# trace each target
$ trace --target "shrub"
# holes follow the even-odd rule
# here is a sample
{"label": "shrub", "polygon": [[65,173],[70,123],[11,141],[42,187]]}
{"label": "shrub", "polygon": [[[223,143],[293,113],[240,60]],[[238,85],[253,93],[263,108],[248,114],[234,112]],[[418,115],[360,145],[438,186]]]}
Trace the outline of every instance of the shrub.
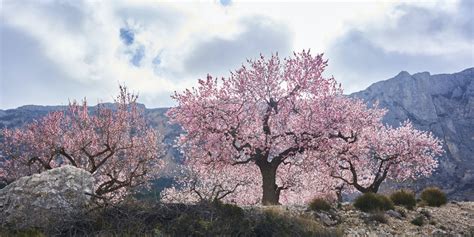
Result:
{"label": "shrub", "polygon": [[413,225],[422,226],[424,223],[424,216],[420,215],[418,215],[418,216],[414,218],[411,222]]}
{"label": "shrub", "polygon": [[311,200],[309,204],[309,209],[313,211],[329,211],[331,207],[329,203],[324,199],[320,198],[315,198]]}
{"label": "shrub", "polygon": [[328,229],[323,226],[319,223],[311,218],[299,217],[292,216],[282,210],[274,209],[269,209],[264,211],[260,217],[256,220],[256,224],[254,230],[254,234],[257,236],[326,236],[343,236],[338,230],[334,230]]}
{"label": "shrub", "polygon": [[447,198],[445,193],[439,189],[435,187],[431,187],[423,190],[423,192],[421,194],[421,198],[424,202],[425,201],[428,206],[438,207],[447,203]]}
{"label": "shrub", "polygon": [[403,206],[410,210],[412,210],[416,205],[416,201],[414,192],[407,190],[400,190],[395,192],[390,195],[390,198],[395,205],[398,205]]}
{"label": "shrub", "polygon": [[247,236],[253,234],[253,225],[252,220],[245,216],[243,209],[238,206],[230,204],[225,204],[219,201],[216,202],[203,203],[178,212],[178,217],[168,222],[162,224],[161,232],[173,236],[220,236],[224,235],[235,236]]}
{"label": "shrub", "polygon": [[394,209],[394,206],[392,201],[384,195],[372,193],[368,192],[370,193],[365,193],[360,196],[355,200],[354,205],[354,206],[362,211],[366,212],[379,211],[383,211],[387,210]]}

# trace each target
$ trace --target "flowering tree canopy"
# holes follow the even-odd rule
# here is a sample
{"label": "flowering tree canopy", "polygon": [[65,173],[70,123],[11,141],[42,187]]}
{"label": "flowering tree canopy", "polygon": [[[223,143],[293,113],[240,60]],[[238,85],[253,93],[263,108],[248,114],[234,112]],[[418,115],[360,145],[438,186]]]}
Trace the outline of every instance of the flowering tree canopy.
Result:
{"label": "flowering tree canopy", "polygon": [[[180,142],[187,157],[203,162],[192,162],[207,167],[213,162],[222,162],[227,164],[222,167],[234,166],[237,170],[236,174],[247,175],[249,164],[256,165],[261,177],[261,190],[263,194],[261,200],[263,204],[278,204],[281,191],[303,184],[294,180],[309,180],[317,173],[304,171],[315,158],[309,151],[323,150],[329,146],[329,138],[351,139],[352,134],[346,132],[341,120],[348,119],[336,109],[342,106],[350,106],[352,100],[343,98],[341,88],[333,78],[323,78],[322,73],[328,63],[322,59],[322,55],[313,56],[308,52],[303,51],[291,58],[285,58],[282,62],[276,54],[267,60],[262,56],[255,61],[249,60],[249,66],[243,66],[228,77],[218,80],[208,76],[206,80],[199,80],[199,87],[176,94],[172,97],[180,104],[168,112],[171,121],[180,124],[186,132]],[[357,116],[357,120],[363,125],[368,118]],[[257,172],[252,172],[252,176],[257,176]],[[302,174],[306,177],[297,177]]]}
{"label": "flowering tree canopy", "polygon": [[158,134],[146,126],[144,118],[136,103],[137,95],[129,93],[125,87],[120,87],[120,94],[115,100],[114,109],[100,103],[92,114],[88,109],[86,99],[81,105],[74,101],[70,103],[67,110],[52,112],[41,119],[18,129],[4,129],[2,133],[4,141],[0,146],[3,156],[0,161],[0,170],[1,178],[10,182],[22,176],[33,174],[64,165],[70,165],[84,169],[93,174],[96,180],[96,189],[94,195],[101,198],[117,198],[126,193],[133,187],[143,184],[148,180],[156,175],[162,167],[162,162],[158,159],[161,153]]}
{"label": "flowering tree canopy", "polygon": [[[277,54],[266,60],[263,56],[255,60],[248,60],[248,64],[231,73],[230,78],[215,79],[208,75],[206,80],[199,80],[199,86],[172,96],[179,104],[168,111],[171,121],[181,125],[186,133],[179,140],[186,158],[186,163],[192,174],[180,181],[188,192],[179,194],[174,188],[166,192],[189,200],[193,193],[195,199],[221,199],[243,203],[253,203],[260,200],[265,206],[285,202],[300,203],[315,195],[327,192],[332,188],[339,187],[341,181],[354,186],[361,191],[375,191],[383,180],[388,176],[395,179],[402,179],[420,174],[428,174],[437,166],[433,158],[441,151],[438,141],[429,134],[417,131],[407,124],[397,129],[383,127],[382,118],[386,111],[376,107],[370,108],[360,100],[348,98],[342,95],[342,89],[333,78],[325,78],[321,75],[327,64],[320,55],[312,56],[308,50],[281,61]],[[367,183],[371,177],[374,185]]]}
{"label": "flowering tree canopy", "polygon": [[403,181],[410,178],[415,179],[421,176],[429,176],[434,170],[438,164],[434,158],[443,152],[441,142],[429,132],[425,132],[414,129],[410,122],[404,122],[400,127],[396,128],[381,126],[363,128],[357,131],[357,141],[353,143],[344,142],[336,149],[331,150],[329,157],[337,157],[337,159],[325,159],[330,171],[330,176],[340,180],[361,192],[372,192],[376,193],[383,181],[387,178],[397,181]]}

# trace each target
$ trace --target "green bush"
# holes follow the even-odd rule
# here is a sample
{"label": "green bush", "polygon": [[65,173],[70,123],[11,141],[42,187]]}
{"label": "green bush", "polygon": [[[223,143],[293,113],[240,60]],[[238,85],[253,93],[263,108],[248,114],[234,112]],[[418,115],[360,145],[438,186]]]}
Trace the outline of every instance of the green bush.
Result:
{"label": "green bush", "polygon": [[235,236],[247,236],[252,234],[253,230],[252,220],[246,217],[243,209],[238,206],[230,204],[225,204],[221,202],[212,202],[210,203],[202,203],[187,210],[178,212],[178,217],[166,223],[163,223],[160,229],[161,232],[172,236],[220,236],[224,235]]}
{"label": "green bush", "polygon": [[424,223],[424,216],[420,215],[418,215],[418,216],[414,218],[411,222],[413,225],[422,226]]}
{"label": "green bush", "polygon": [[354,205],[354,206],[362,211],[367,212],[380,211],[384,211],[392,209],[394,209],[394,207],[393,203],[390,199],[383,195],[369,192],[370,193],[365,193],[361,195],[355,200]]}
{"label": "green bush", "polygon": [[316,221],[309,217],[295,216],[288,215],[285,211],[276,209],[268,209],[263,212],[261,216],[257,219],[253,234],[256,236],[319,236],[323,237],[328,236],[342,236],[342,233],[338,230],[332,230],[326,228]]}
{"label": "green bush", "polygon": [[395,205],[398,205],[403,206],[410,210],[412,210],[416,205],[416,200],[414,192],[413,192],[409,190],[400,190],[395,192],[390,195],[390,198]]}
{"label": "green bush", "polygon": [[447,198],[445,193],[438,188],[434,187],[430,187],[423,190],[421,194],[421,199],[429,206],[438,207],[447,203]]}
{"label": "green bush", "polygon": [[329,202],[324,199],[320,198],[315,198],[311,200],[309,204],[309,209],[313,211],[328,211],[332,208],[331,207],[329,203]]}

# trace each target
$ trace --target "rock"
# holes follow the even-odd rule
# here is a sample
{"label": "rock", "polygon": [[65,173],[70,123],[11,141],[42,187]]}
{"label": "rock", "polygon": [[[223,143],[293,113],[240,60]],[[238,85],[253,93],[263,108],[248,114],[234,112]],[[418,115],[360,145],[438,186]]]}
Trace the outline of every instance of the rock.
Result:
{"label": "rock", "polygon": [[41,228],[45,227],[54,220],[59,220],[86,206],[90,203],[91,197],[85,193],[92,193],[94,181],[94,179],[90,173],[82,169],[71,166],[62,166],[42,173],[24,177],[17,180],[0,190],[0,225],[3,226],[7,225],[19,229],[31,228],[36,227]]}
{"label": "rock", "polygon": [[422,209],[418,212],[420,212],[420,214],[424,215],[427,219],[431,219],[432,216],[430,211],[426,209]]}
{"label": "rock", "polygon": [[338,222],[337,220],[334,220],[330,217],[331,216],[323,212],[319,213],[317,213],[318,216],[321,221],[324,225],[329,226],[333,226],[339,223]]}
{"label": "rock", "polygon": [[366,220],[370,218],[370,214],[363,212],[362,212],[359,214],[360,218],[361,219]]}
{"label": "rock", "polygon": [[390,210],[386,211],[386,214],[390,216],[398,219],[402,219],[403,218],[401,214],[398,212],[393,210]]}
{"label": "rock", "polygon": [[434,236],[444,236],[448,235],[447,232],[440,229],[436,229],[431,233],[433,237]]}

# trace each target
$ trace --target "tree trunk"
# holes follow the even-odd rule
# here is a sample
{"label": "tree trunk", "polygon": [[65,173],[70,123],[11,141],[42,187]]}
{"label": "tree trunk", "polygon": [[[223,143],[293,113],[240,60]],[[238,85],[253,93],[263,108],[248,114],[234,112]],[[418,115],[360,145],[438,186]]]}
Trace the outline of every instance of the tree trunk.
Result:
{"label": "tree trunk", "polygon": [[380,183],[377,183],[373,184],[366,188],[359,186],[358,188],[356,185],[356,189],[362,193],[377,193],[379,189],[380,185]]}
{"label": "tree trunk", "polygon": [[266,206],[269,205],[280,205],[279,201],[280,191],[276,183],[276,174],[277,166],[274,165],[266,161],[262,162],[258,162],[257,164],[259,167],[261,172],[263,184],[262,185],[263,193],[262,200],[262,204]]}

